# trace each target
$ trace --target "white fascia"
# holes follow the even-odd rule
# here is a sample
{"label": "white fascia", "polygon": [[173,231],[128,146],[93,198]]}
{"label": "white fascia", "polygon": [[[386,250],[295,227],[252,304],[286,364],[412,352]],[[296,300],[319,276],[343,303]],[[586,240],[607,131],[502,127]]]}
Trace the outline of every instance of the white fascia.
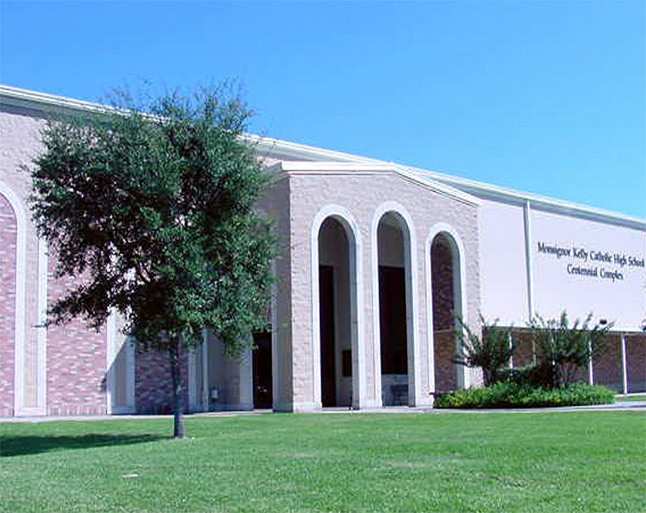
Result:
{"label": "white fascia", "polygon": [[407,168],[424,180],[433,179],[448,183],[483,198],[522,205],[529,201],[532,207],[561,214],[580,216],[602,222],[621,225],[642,230],[646,229],[646,220],[638,217],[628,215],[544,196],[536,194],[519,191],[509,188],[492,185],[468,179],[445,174],[433,171],[423,170],[416,168]]}

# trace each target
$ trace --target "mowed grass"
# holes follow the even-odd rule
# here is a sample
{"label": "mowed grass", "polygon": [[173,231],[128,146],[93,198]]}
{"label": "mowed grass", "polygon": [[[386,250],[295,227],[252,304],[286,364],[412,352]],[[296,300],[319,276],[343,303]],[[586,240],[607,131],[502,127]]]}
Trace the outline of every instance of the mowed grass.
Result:
{"label": "mowed grass", "polygon": [[637,395],[625,395],[627,396],[621,395],[616,397],[617,402],[618,401],[622,401],[635,402],[640,401],[638,402],[646,401],[646,394],[641,394]]}
{"label": "mowed grass", "polygon": [[0,510],[7,512],[366,512],[641,512],[646,511],[646,414],[631,412],[580,412],[541,414],[367,414],[271,415],[187,419],[188,440],[169,440],[170,420],[122,420],[0,425]]}

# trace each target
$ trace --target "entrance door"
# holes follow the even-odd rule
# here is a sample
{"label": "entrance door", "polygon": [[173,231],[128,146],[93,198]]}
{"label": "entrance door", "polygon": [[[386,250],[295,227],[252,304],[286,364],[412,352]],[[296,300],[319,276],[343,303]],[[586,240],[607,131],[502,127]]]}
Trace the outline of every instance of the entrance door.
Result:
{"label": "entrance door", "polygon": [[406,314],[405,285],[405,273],[404,268],[384,266],[379,266],[380,306],[381,358],[382,374],[396,374],[400,375],[407,374],[407,337]]}
{"label": "entrance door", "polygon": [[322,389],[321,398],[323,407],[327,407],[336,406],[336,380],[335,357],[335,326],[334,303],[334,270],[332,266],[325,266],[321,265],[319,269],[320,318],[321,371]]}
{"label": "entrance door", "polygon": [[272,408],[273,403],[272,384],[272,354],[271,333],[267,332],[254,334],[254,345],[256,346],[253,352],[253,392],[254,408],[261,409]]}

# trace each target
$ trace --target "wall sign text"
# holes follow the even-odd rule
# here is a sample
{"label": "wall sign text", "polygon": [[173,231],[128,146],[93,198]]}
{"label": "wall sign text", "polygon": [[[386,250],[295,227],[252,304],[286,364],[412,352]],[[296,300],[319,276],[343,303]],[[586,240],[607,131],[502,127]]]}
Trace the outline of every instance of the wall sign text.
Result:
{"label": "wall sign text", "polygon": [[564,259],[566,274],[610,280],[611,282],[623,281],[627,270],[631,268],[646,268],[646,258],[615,251],[582,247],[574,245],[567,247],[538,241],[538,252],[558,259]]}

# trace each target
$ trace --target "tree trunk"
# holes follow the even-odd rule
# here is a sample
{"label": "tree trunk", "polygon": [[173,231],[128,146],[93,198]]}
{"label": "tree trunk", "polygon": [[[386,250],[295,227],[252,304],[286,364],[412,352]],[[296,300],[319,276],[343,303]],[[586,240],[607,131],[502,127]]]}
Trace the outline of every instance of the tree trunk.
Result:
{"label": "tree trunk", "polygon": [[493,373],[491,370],[483,368],[483,384],[486,388],[487,387],[493,384]]}
{"label": "tree trunk", "polygon": [[180,345],[177,339],[171,343],[169,350],[169,355],[172,379],[173,397],[173,403],[174,425],[173,434],[174,438],[179,439],[184,438],[185,434],[183,413],[184,407],[182,379],[180,361]]}

